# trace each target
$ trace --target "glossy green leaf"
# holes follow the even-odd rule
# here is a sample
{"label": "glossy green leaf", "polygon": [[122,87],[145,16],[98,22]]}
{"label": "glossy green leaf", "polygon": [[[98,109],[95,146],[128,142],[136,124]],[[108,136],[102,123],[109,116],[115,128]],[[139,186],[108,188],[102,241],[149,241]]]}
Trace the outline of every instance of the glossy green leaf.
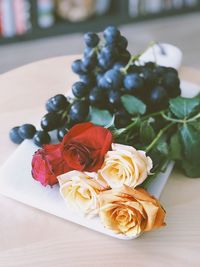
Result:
{"label": "glossy green leaf", "polygon": [[194,113],[198,108],[200,112],[200,100],[198,97],[192,98],[176,97],[178,98],[174,98],[169,101],[170,105],[169,107],[172,113],[178,118],[183,119],[188,117]]}
{"label": "glossy green leaf", "polygon": [[200,132],[196,130],[193,126],[185,124],[179,129],[179,132],[181,140],[183,147],[183,153],[185,158],[191,162],[193,162],[197,161],[200,157]]}
{"label": "glossy green leaf", "polygon": [[170,141],[169,150],[170,155],[169,155],[172,160],[180,160],[182,157],[182,149],[180,137],[176,132],[171,138]]}
{"label": "glossy green leaf", "polygon": [[143,115],[146,111],[146,106],[142,101],[135,97],[131,95],[123,95],[121,98],[122,103],[124,107],[127,111],[129,114],[134,115],[139,114]]}
{"label": "glossy green leaf", "polygon": [[147,120],[142,122],[141,121],[140,128],[140,142],[145,144],[149,144],[155,137],[155,132],[152,126],[151,125],[149,120]]}
{"label": "glossy green leaf", "polygon": [[109,111],[105,110],[101,110],[94,107],[91,107],[90,110],[90,121],[96,125],[103,126],[109,125],[112,121],[113,120],[113,116],[111,115]]}
{"label": "glossy green leaf", "polygon": [[196,162],[192,163],[185,160],[184,159],[181,163],[181,166],[187,176],[191,178],[200,178],[200,159]]}

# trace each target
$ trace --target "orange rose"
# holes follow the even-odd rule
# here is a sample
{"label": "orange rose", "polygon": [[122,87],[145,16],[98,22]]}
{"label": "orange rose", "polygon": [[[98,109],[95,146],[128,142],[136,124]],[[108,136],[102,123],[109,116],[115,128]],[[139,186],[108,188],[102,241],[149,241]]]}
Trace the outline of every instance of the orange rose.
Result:
{"label": "orange rose", "polygon": [[100,206],[100,210],[99,215],[102,223],[105,227],[110,229],[116,233],[125,235],[129,237],[137,236],[143,232],[153,230],[165,225],[164,221],[165,215],[165,211],[161,206],[158,200],[149,194],[148,192],[141,188],[134,189],[125,185],[121,188],[117,189],[113,189],[102,192],[99,196]]}

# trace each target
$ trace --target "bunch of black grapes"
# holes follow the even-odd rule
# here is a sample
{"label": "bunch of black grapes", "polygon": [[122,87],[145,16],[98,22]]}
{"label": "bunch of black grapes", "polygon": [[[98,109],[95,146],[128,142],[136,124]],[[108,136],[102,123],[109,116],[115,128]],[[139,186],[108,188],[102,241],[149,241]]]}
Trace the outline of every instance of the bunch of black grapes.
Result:
{"label": "bunch of black grapes", "polygon": [[49,99],[46,104],[46,108],[48,112],[41,120],[41,126],[42,130],[36,131],[36,128],[30,124],[25,124],[19,127],[14,127],[10,132],[10,137],[13,142],[19,144],[25,139],[33,139],[34,143],[39,146],[49,143],[51,140],[49,132],[56,129],[59,142],[63,137],[72,125],[89,120],[90,117],[91,107],[107,110],[115,116],[115,127],[119,128],[126,127],[131,121],[131,115],[124,109],[121,99],[121,95],[132,95],[143,101],[147,106],[147,112],[149,113],[161,110],[167,108],[170,99],[180,95],[180,82],[177,71],[173,68],[159,66],[152,62],[141,65],[138,58],[131,55],[127,49],[128,43],[127,39],[123,36],[117,28],[113,26],[108,26],[103,33],[103,39],[100,43],[100,38],[97,33],[89,32],[84,35],[85,48],[82,59],[75,60],[72,64],[72,70],[79,75],[80,80],[74,83],[72,87],[72,92],[74,97],[69,100],[63,95],[59,94]]}
{"label": "bunch of black grapes", "polygon": [[68,115],[67,115],[70,104],[65,96],[60,94],[50,98],[46,103],[46,107],[47,113],[42,117],[40,125],[41,126],[41,130],[36,131],[36,127],[31,124],[24,124],[20,126],[15,127],[11,129],[9,134],[10,138],[14,143],[19,144],[25,139],[33,139],[33,142],[38,146],[42,146],[43,144],[47,144],[51,142],[51,138],[49,134],[52,130],[57,130],[57,137],[60,142],[68,131],[67,127],[68,120]]}
{"label": "bunch of black grapes", "polygon": [[164,109],[168,106],[169,99],[180,95],[180,83],[176,69],[159,66],[152,62],[149,62],[144,65],[139,65],[139,61],[135,61],[127,49],[128,41],[120,32],[116,27],[110,26],[105,29],[103,33],[104,40],[102,45],[98,34],[89,32],[84,35],[85,46],[83,58],[74,61],[72,65],[72,70],[80,76],[80,81],[76,82],[72,87],[72,91],[76,99],[72,106],[69,114],[72,121],[79,122],[83,121],[88,117],[90,105],[102,109],[106,109],[115,115],[115,126],[119,128],[125,126],[129,123],[131,118],[124,108],[121,102],[121,96],[127,94],[135,96],[143,101],[148,107],[147,112],[152,112]]}

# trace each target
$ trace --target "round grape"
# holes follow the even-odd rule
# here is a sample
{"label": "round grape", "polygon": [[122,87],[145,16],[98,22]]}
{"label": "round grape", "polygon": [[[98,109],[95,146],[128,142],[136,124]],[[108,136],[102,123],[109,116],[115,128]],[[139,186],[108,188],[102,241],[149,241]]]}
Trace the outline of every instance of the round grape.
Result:
{"label": "round grape", "polygon": [[119,107],[121,104],[121,94],[120,92],[115,90],[111,90],[108,94],[108,101],[111,106],[116,108],[120,108]]}
{"label": "round grape", "polygon": [[151,108],[154,110],[158,110],[166,108],[168,105],[168,100],[169,100],[166,90],[161,86],[157,86],[153,88],[150,95],[150,100]]}
{"label": "round grape", "polygon": [[42,129],[44,129],[46,131],[51,131],[56,129],[62,126],[63,122],[64,123],[61,118],[61,115],[55,112],[50,112],[43,116],[43,117],[41,121],[41,125]]}
{"label": "round grape", "polygon": [[57,133],[57,137],[60,142],[61,142],[68,131],[69,130],[65,127],[58,129]]}
{"label": "round grape", "polygon": [[123,51],[123,52],[119,54],[119,56],[118,60],[126,64],[128,63],[131,57],[131,55],[129,51],[127,50]]}
{"label": "round grape", "polygon": [[117,43],[117,47],[121,50],[119,51],[123,51],[127,49],[128,43],[127,39],[123,36],[120,36]]}
{"label": "round grape", "polygon": [[147,67],[143,67],[142,70],[142,76],[144,80],[144,82],[147,87],[151,87],[155,85],[156,85],[157,81],[158,81],[156,73],[151,68]]}
{"label": "round grape", "polygon": [[178,74],[176,74],[172,72],[168,72],[164,74],[162,80],[162,84],[164,87],[168,89],[168,88],[172,88],[176,87],[180,85],[180,81],[177,75]]}
{"label": "round grape", "polygon": [[69,112],[70,120],[74,122],[82,122],[87,118],[89,111],[89,106],[88,101],[80,101],[78,100],[76,101],[72,104]]}
{"label": "round grape", "polygon": [[35,133],[36,133],[36,129],[35,126],[34,126],[31,124],[22,124],[24,125],[20,126],[18,131],[20,136],[24,139],[32,139]]}
{"label": "round grape", "polygon": [[107,97],[105,92],[102,88],[94,87],[90,92],[89,94],[89,98],[90,104],[99,108],[102,108],[106,106],[107,104]]}
{"label": "round grape", "polygon": [[119,70],[125,67],[125,63],[119,62],[118,62],[114,64],[112,68],[116,70]]}
{"label": "round grape", "polygon": [[24,138],[23,139],[19,133],[19,128],[18,126],[13,128],[12,128],[9,133],[9,136],[12,142],[16,144],[21,144],[23,142]]}
{"label": "round grape", "polygon": [[82,60],[82,64],[85,71],[86,69],[86,71],[94,69],[97,63],[97,58],[96,54],[92,54],[91,56],[84,56]]}
{"label": "round grape", "polygon": [[55,95],[56,96],[50,98],[46,103],[46,108],[48,112],[50,112],[55,111],[55,112],[65,109],[69,104],[65,96],[61,94],[59,94]]}
{"label": "round grape", "polygon": [[96,79],[94,75],[90,72],[88,74],[80,75],[79,78],[80,76],[80,81],[84,83],[89,87],[91,87],[95,85],[96,83]]}
{"label": "round grape", "polygon": [[80,75],[85,73],[85,71],[83,65],[82,60],[78,59],[74,61],[71,66],[74,73],[79,74],[80,74]]}
{"label": "round grape", "polygon": [[129,93],[133,93],[133,94],[138,92],[138,90],[142,89],[144,87],[144,83],[143,79],[138,75],[140,74],[132,73],[134,74],[129,74],[125,76],[124,80],[124,84],[125,92]]}
{"label": "round grape", "polygon": [[89,90],[89,89],[88,85],[83,82],[80,81],[75,83],[72,86],[72,91],[75,97],[80,98],[84,97],[88,94]]}
{"label": "round grape", "polygon": [[85,43],[88,47],[92,47],[92,48],[97,46],[99,42],[99,40],[100,40],[98,35],[95,33],[92,32],[88,32],[84,34],[84,39]]}
{"label": "round grape", "polygon": [[107,71],[104,76],[105,79],[109,85],[109,88],[116,89],[120,89],[121,85],[122,87],[123,80],[123,76],[121,72],[119,70],[115,69],[111,69]]}
{"label": "round grape", "polygon": [[37,131],[34,136],[33,138],[33,142],[38,146],[40,147],[45,144],[49,144],[51,140],[50,136],[49,135],[46,131]]}
{"label": "round grape", "polygon": [[117,42],[118,38],[119,40],[120,35],[120,31],[114,26],[109,26],[104,30],[103,35],[107,43],[110,44]]}

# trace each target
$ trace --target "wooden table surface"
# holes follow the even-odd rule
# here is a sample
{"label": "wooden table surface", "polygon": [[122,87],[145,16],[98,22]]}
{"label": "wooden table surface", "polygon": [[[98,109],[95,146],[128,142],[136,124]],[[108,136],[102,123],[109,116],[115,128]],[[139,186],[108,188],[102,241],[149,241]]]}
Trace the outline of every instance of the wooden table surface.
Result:
{"label": "wooden table surface", "polygon": [[[58,267],[63,266],[105,266],[167,267],[186,267],[200,267],[200,179],[188,179],[175,170],[171,176],[162,194],[161,201],[167,212],[167,226],[163,229],[148,233],[133,241],[124,241],[105,236],[22,204],[10,199],[0,196],[0,267],[15,266],[25,267],[36,266]],[[70,57],[60,57],[36,62],[14,70],[0,76],[0,164],[2,164],[17,147],[8,140],[8,132],[11,127],[27,122],[32,123],[40,118],[44,112],[44,104],[47,99],[57,93],[64,93],[71,88],[72,83],[79,79],[71,72],[70,65],[75,56]],[[200,84],[200,71],[190,68],[181,68],[181,78]]]}

